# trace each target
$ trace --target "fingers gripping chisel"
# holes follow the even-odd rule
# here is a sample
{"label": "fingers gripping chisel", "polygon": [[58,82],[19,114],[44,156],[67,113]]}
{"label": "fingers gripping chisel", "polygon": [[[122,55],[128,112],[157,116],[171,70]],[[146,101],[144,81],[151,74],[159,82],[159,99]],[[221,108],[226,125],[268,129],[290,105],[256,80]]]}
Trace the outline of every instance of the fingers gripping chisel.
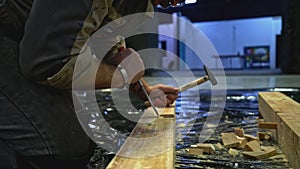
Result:
{"label": "fingers gripping chisel", "polygon": [[159,114],[151,99],[146,90],[141,80],[139,80],[138,83],[142,89],[148,100],[150,104],[157,116],[158,118]]}
{"label": "fingers gripping chisel", "polygon": [[[147,92],[143,83],[142,84],[142,80],[139,80],[137,83],[139,84],[142,90],[147,98],[149,102],[157,117],[159,117],[159,114],[150,97]],[[119,49],[118,47],[118,52],[120,52],[126,49],[124,47],[120,47]]]}

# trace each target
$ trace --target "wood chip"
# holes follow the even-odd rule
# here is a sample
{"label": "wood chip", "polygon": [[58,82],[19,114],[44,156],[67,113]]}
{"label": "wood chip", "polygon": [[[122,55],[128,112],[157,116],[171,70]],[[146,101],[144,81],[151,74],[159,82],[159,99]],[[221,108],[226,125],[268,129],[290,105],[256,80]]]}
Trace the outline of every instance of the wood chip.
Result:
{"label": "wood chip", "polygon": [[261,146],[261,149],[264,151],[270,151],[274,149],[277,149],[272,146]]}
{"label": "wood chip", "polygon": [[269,132],[257,132],[257,137],[261,140],[270,140],[271,138],[271,133]]}
{"label": "wood chip", "polygon": [[258,141],[254,140],[249,142],[245,145],[244,150],[248,151],[252,151],[256,152],[257,151],[261,151],[262,150]]}
{"label": "wood chip", "polygon": [[211,144],[199,143],[195,145],[191,145],[192,148],[202,149],[204,153],[211,154],[213,154],[215,151],[215,147]]}
{"label": "wood chip", "polygon": [[278,154],[276,155],[268,158],[273,160],[276,159],[280,159],[281,161],[288,162],[288,161],[285,155],[283,154]]}
{"label": "wood chip", "polygon": [[188,148],[190,149],[186,149],[186,152],[191,155],[203,155],[204,150],[203,149],[195,148]]}
{"label": "wood chip", "polygon": [[252,158],[260,160],[266,159],[270,157],[275,156],[277,154],[277,150],[273,147],[269,147],[266,149],[265,150],[265,151],[248,152],[242,152],[242,153],[245,157]]}
{"label": "wood chip", "polygon": [[218,143],[214,145],[216,146],[215,147],[220,150],[226,149],[219,143]]}
{"label": "wood chip", "polygon": [[222,133],[222,138],[223,144],[225,148],[232,148],[239,147],[240,143],[240,142],[235,134],[236,133]]}
{"label": "wood chip", "polygon": [[248,134],[245,134],[244,136],[247,140],[249,142],[255,140],[259,141],[259,138]]}
{"label": "wood chip", "polygon": [[244,137],[238,137],[237,135],[238,141],[239,139],[240,144],[238,148],[242,148],[243,149],[248,142],[246,138]]}
{"label": "wood chip", "polygon": [[257,136],[260,140],[264,140],[265,138],[266,133],[264,132],[257,132]]}
{"label": "wood chip", "polygon": [[242,137],[244,137],[244,133],[245,134],[243,129],[241,128],[234,128],[234,132],[237,136]]}
{"label": "wood chip", "polygon": [[230,148],[228,152],[229,154],[235,157],[235,156],[239,155],[239,151],[238,151],[234,149]]}
{"label": "wood chip", "polygon": [[259,122],[258,125],[259,128],[264,129],[277,129],[277,123],[271,122]]}
{"label": "wood chip", "polygon": [[271,134],[266,134],[264,139],[266,140],[270,140],[271,138]]}

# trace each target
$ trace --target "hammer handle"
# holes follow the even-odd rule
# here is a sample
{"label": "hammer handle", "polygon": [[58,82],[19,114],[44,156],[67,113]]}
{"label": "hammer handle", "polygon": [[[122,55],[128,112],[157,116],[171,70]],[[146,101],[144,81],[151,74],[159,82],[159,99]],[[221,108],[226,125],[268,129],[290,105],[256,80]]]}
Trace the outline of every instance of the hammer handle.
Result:
{"label": "hammer handle", "polygon": [[[209,80],[208,76],[204,76],[204,77],[199,78],[193,81],[181,86],[180,88],[179,86],[179,92],[182,92],[189,89],[201,84]],[[145,104],[147,107],[150,107],[151,105],[149,101],[146,101]],[[167,94],[169,93],[164,93]]]}
{"label": "hammer handle", "polygon": [[179,87],[179,92],[182,92],[194,87],[205,82],[209,80],[208,76],[204,76],[204,77],[199,78],[193,81]]}

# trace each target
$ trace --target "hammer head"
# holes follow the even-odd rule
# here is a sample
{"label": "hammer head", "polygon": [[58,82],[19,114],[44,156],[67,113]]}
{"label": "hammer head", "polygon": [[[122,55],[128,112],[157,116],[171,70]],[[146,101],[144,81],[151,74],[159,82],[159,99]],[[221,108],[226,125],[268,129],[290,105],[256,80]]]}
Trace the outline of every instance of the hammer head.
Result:
{"label": "hammer head", "polygon": [[216,85],[217,83],[217,81],[214,76],[208,69],[205,65],[203,66],[207,76],[208,76],[209,80],[210,81],[212,85]]}

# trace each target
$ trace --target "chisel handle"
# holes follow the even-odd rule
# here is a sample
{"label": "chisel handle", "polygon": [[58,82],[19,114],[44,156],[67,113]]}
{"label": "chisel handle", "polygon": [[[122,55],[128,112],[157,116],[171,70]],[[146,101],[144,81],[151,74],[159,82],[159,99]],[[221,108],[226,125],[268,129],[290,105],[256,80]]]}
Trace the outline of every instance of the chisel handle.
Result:
{"label": "chisel handle", "polygon": [[193,81],[179,87],[179,92],[182,92],[194,87],[203,83],[209,80],[208,76],[204,76],[204,77],[199,78]]}

